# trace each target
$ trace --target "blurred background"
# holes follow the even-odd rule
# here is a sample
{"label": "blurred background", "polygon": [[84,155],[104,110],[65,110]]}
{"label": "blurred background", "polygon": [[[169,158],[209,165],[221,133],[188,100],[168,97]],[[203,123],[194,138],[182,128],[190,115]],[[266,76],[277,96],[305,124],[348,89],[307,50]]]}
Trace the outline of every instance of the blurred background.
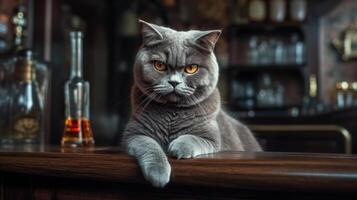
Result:
{"label": "blurred background", "polygon": [[[59,145],[63,133],[64,123],[64,84],[67,79],[70,65],[69,41],[68,34],[70,30],[81,30],[84,34],[84,77],[91,85],[90,104],[91,122],[96,145],[117,145],[121,134],[130,115],[130,88],[132,84],[132,67],[134,58],[141,41],[138,23],[138,19],[180,30],[199,29],[222,29],[223,32],[215,50],[220,67],[220,79],[219,86],[223,100],[223,106],[231,115],[247,124],[255,133],[263,147],[268,151],[317,152],[352,153],[357,152],[357,59],[357,1],[349,0],[224,0],[134,0],[130,1],[110,0],[26,0],[20,1],[0,0],[0,52],[3,57],[11,57],[19,28],[26,30],[24,46],[32,48],[37,60],[47,66],[43,77],[49,81],[43,86],[45,99],[43,130],[46,144]],[[19,14],[19,4],[22,6],[26,26],[18,22],[14,16]],[[0,99],[5,100],[10,94],[3,93]],[[12,117],[4,114],[1,119]]]}

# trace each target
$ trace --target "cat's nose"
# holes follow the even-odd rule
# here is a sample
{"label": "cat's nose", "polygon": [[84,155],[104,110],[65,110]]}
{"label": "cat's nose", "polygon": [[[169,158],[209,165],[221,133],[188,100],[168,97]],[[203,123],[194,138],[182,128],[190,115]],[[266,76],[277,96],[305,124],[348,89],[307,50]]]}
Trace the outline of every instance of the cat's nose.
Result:
{"label": "cat's nose", "polygon": [[174,87],[175,87],[179,84],[181,83],[177,81],[168,81],[169,85],[170,84]]}

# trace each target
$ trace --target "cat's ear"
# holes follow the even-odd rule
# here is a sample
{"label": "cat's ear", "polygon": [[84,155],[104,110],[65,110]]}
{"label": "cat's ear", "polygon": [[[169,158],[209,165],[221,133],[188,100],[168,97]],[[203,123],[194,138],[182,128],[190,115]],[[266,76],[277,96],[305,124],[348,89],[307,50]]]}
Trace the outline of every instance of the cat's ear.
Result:
{"label": "cat's ear", "polygon": [[139,21],[141,28],[141,32],[143,40],[143,45],[146,46],[151,46],[160,43],[164,38],[162,34],[160,33],[159,29],[161,29],[157,25],[146,22],[142,20],[139,20]]}
{"label": "cat's ear", "polygon": [[212,52],[214,49],[215,45],[218,40],[221,33],[221,30],[212,30],[208,31],[201,31],[196,34],[194,40],[195,44],[200,48],[205,50],[209,52]]}

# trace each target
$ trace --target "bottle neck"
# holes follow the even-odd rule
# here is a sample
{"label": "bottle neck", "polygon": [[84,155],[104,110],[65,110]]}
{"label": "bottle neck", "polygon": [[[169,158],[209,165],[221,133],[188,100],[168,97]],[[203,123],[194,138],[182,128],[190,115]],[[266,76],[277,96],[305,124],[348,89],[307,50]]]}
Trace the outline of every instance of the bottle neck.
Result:
{"label": "bottle neck", "polygon": [[25,5],[23,4],[21,4],[16,7],[15,6],[14,12],[12,17],[13,29],[14,29],[13,32],[14,33],[13,38],[13,50],[17,51],[26,47],[26,41],[27,21],[27,9]]}
{"label": "bottle neck", "polygon": [[71,67],[70,78],[78,77],[81,78],[83,77],[83,55],[82,50],[83,52],[82,45],[82,37],[77,35],[71,35]]}

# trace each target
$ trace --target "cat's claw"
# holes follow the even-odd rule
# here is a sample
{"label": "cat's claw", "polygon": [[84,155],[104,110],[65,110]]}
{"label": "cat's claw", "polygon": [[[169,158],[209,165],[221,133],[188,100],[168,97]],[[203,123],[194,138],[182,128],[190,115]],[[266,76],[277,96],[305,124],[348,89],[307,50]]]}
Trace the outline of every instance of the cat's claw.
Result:
{"label": "cat's claw", "polygon": [[146,180],[150,182],[154,187],[162,188],[163,187],[168,183],[170,179],[171,169],[170,164],[167,162],[163,163],[152,163],[144,165],[143,170],[143,174]]}
{"label": "cat's claw", "polygon": [[171,142],[168,149],[169,156],[170,155],[177,158],[178,159],[182,159],[193,158],[200,154],[199,153],[197,150],[197,148],[188,137],[182,136]]}

